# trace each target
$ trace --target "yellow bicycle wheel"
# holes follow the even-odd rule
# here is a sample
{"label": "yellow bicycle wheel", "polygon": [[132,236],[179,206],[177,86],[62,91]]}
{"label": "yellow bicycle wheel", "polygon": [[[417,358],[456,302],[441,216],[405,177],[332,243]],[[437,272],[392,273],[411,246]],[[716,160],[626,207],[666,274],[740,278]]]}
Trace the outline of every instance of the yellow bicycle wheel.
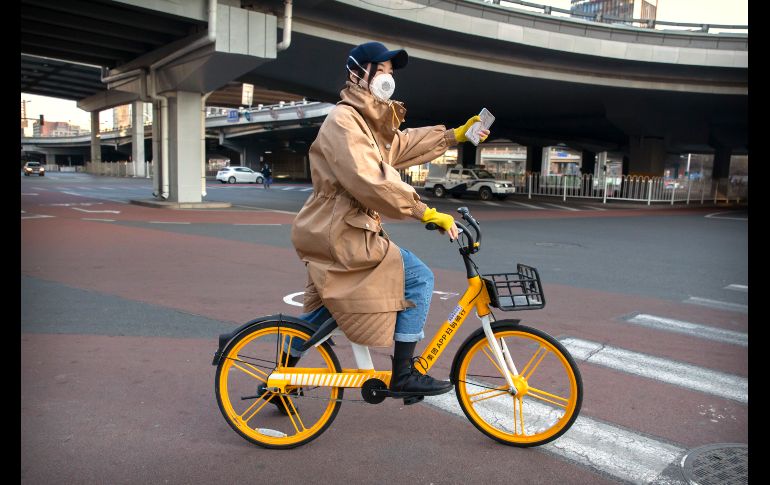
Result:
{"label": "yellow bicycle wheel", "polygon": [[[504,444],[519,447],[539,446],[556,439],[568,430],[578,416],[582,401],[582,379],[574,360],[558,341],[544,332],[535,329],[504,321],[497,321],[493,328],[494,337],[501,349],[506,349],[516,369],[516,374],[499,365],[492,348],[483,332],[474,335],[465,342],[459,351],[453,376],[457,398],[466,416],[484,434]],[[509,372],[518,391],[515,395],[509,392],[504,372]]]}
{"label": "yellow bicycle wheel", "polygon": [[[293,448],[304,444],[314,439],[327,429],[337,415],[343,393],[343,388],[311,386],[289,386],[283,394],[265,390],[266,379],[274,369],[289,370],[286,366],[288,360],[287,349],[310,338],[312,332],[304,326],[289,322],[268,321],[260,324],[233,340],[224,351],[216,372],[215,390],[219,407],[228,424],[246,440],[266,448]],[[295,368],[317,373],[328,373],[341,372],[339,361],[327,342],[304,353]]]}

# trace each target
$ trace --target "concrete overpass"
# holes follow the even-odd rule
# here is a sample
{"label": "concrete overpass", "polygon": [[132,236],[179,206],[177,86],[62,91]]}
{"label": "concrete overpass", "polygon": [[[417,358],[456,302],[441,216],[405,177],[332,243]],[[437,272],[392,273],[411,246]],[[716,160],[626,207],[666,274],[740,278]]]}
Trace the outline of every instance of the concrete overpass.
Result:
{"label": "concrete overpass", "polygon": [[[289,22],[285,3],[277,0],[205,2],[201,0],[184,2],[132,0],[101,2],[67,0],[54,8],[39,0],[22,0],[22,27],[43,37],[48,26],[35,19],[53,9],[67,9],[71,22],[57,37],[68,37],[69,50],[49,51],[22,35],[22,53],[49,56],[66,61],[95,62],[110,69],[98,73],[109,89],[94,92],[78,102],[86,110],[104,109],[135,100],[154,101],[159,120],[163,93],[189,104],[230,81],[248,82],[265,89],[296,93],[320,101],[335,102],[344,80],[344,59],[352,46],[370,40],[380,40],[391,48],[405,47],[411,55],[408,68],[398,73],[396,97],[407,102],[407,127],[437,122],[455,126],[486,105],[497,117],[493,135],[532,147],[528,169],[539,169],[541,147],[563,143],[584,151],[587,161],[593,161],[592,153],[609,150],[626,152],[628,172],[659,172],[667,152],[715,152],[715,177],[727,176],[730,154],[748,153],[748,36],[648,30],[520,11],[468,0],[294,0]],[[113,38],[99,45],[77,37],[77,21],[93,30],[103,22],[157,27],[160,21],[171,24],[167,39],[152,35],[144,46]],[[465,162],[475,158],[472,146],[462,148]],[[97,5],[101,18],[95,21],[89,7]],[[167,153],[172,166],[180,154]],[[279,52],[279,37],[288,48]],[[66,78],[55,82],[68,85]]]}

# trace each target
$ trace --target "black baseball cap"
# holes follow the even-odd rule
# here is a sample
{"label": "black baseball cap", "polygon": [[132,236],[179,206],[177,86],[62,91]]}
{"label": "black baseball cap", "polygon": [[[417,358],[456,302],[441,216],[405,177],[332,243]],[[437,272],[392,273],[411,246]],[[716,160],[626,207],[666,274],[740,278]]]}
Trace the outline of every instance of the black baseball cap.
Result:
{"label": "black baseball cap", "polygon": [[[349,56],[354,58],[362,67],[367,63],[378,63],[391,60],[392,64],[394,70],[405,67],[408,62],[408,54],[404,49],[392,50],[388,50],[381,42],[369,42],[357,46],[350,51]],[[355,67],[355,62],[348,57],[347,64],[350,68]]]}

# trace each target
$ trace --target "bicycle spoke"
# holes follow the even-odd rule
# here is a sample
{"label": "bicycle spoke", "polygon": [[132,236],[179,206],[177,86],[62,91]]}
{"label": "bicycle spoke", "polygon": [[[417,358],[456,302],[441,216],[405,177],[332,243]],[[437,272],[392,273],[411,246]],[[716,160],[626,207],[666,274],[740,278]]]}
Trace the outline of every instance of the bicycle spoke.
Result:
{"label": "bicycle spoke", "polygon": [[294,337],[295,336],[290,335],[289,338],[286,355],[286,360],[284,364],[284,367],[288,367],[288,363],[290,356],[291,348],[291,344]]}
{"label": "bicycle spoke", "polygon": [[[259,413],[270,400],[272,396],[266,399],[263,397],[268,394],[266,392],[257,400],[245,411],[239,416],[246,424],[258,413]],[[252,408],[258,403],[262,400],[262,404],[260,404],[248,418],[244,419],[243,416]]]}
{"label": "bicycle spoke", "polygon": [[488,388],[488,390],[477,392],[479,393],[469,394],[468,397],[471,398],[478,396],[482,394],[488,393],[496,391],[506,390],[507,392],[507,386],[503,385],[505,386],[501,386],[494,388]]}
{"label": "bicycle spoke", "polygon": [[[541,346],[537,350],[533,356],[525,367],[521,374],[525,379],[529,380],[534,372],[548,353],[548,350]],[[532,364],[537,356],[537,362]],[[529,373],[525,372],[529,369]],[[532,365],[531,369],[528,368]],[[542,353],[540,352],[542,349]]]}
{"label": "bicycle spoke", "polygon": [[[293,416],[290,412],[288,412],[288,416],[291,423],[295,429],[298,435],[301,432],[298,427]],[[288,407],[284,398],[282,395],[278,395],[281,401],[283,406],[288,410]]]}
{"label": "bicycle spoke", "polygon": [[478,399],[469,401],[473,404],[475,404],[482,401],[502,395],[508,394],[508,390],[502,390],[504,391],[500,391],[496,394],[495,394]]}
{"label": "bicycle spoke", "polygon": [[259,376],[253,373],[241,366],[237,364],[233,364],[233,367],[236,368],[262,382],[267,383],[267,381],[266,377],[268,377],[268,374],[263,372],[260,370],[255,368],[244,362],[244,364],[248,365],[253,368],[253,370],[259,372],[265,376],[265,378]]}
{"label": "bicycle spoke", "polygon": [[[520,420],[520,433],[521,435],[525,435],[524,427],[523,406],[523,402],[521,397],[515,396],[514,395],[514,399],[518,400],[518,404]],[[514,415],[514,419],[515,421],[515,417]]]}
{"label": "bicycle spoke", "polygon": [[495,359],[491,356],[487,350],[488,349],[489,349],[488,343],[486,346],[481,349],[484,354],[490,361],[494,366],[500,373],[500,374],[504,376],[505,372],[501,369]]}
{"label": "bicycle spoke", "polygon": [[517,431],[517,427],[516,412],[517,407],[516,402],[517,400],[515,395],[511,395],[513,406],[513,433],[518,435]]}
{"label": "bicycle spoke", "polygon": [[294,414],[299,422],[299,423],[303,430],[307,429],[302,420],[298,410],[296,406],[294,404],[292,399],[287,395],[286,394],[285,399],[289,404],[294,412]]}
{"label": "bicycle spoke", "polygon": [[[530,396],[566,409],[568,405],[569,401],[568,399],[549,393],[533,387],[530,387],[528,392]],[[553,399],[547,399],[545,396],[552,398]],[[562,401],[563,402],[558,402],[554,400]]]}

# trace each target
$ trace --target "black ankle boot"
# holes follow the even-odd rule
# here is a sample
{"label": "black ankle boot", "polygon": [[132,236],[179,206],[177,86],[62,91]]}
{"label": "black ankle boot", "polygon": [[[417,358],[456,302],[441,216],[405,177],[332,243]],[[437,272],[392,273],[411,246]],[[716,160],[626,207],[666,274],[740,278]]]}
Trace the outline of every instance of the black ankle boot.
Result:
{"label": "black ankle boot", "polygon": [[[285,415],[295,414],[293,410],[284,406],[284,405],[279,396],[276,395],[269,401],[275,405],[280,412]],[[286,367],[294,367],[300,359],[300,357],[289,356]],[[257,396],[262,396],[266,392],[266,388],[265,384],[261,384],[258,388]],[[289,396],[296,396],[301,395],[299,389],[295,389],[287,393]],[[286,395],[283,399],[287,399]],[[295,408],[297,405],[295,402]]]}
{"label": "black ankle boot", "polygon": [[403,342],[395,341],[392,374],[389,388],[392,397],[398,397],[427,396],[438,395],[450,391],[453,387],[452,382],[437,380],[416,370],[412,362],[417,359],[412,357],[416,346],[416,342]]}

